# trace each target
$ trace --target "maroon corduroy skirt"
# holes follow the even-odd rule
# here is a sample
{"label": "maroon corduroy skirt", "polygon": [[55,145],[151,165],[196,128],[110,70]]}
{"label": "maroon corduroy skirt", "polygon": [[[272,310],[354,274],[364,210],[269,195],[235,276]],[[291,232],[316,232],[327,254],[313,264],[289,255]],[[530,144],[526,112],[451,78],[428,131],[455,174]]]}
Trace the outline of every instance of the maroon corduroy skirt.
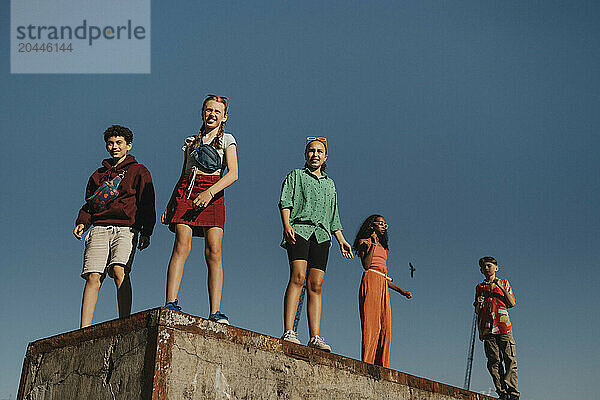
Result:
{"label": "maroon corduroy skirt", "polygon": [[184,224],[190,226],[193,231],[193,236],[204,236],[204,227],[219,227],[224,228],[225,216],[224,194],[223,191],[214,194],[214,196],[206,207],[198,209],[193,207],[193,200],[202,192],[206,190],[220,179],[220,175],[205,175],[197,174],[194,180],[194,184],[191,190],[191,196],[189,188],[193,173],[193,171],[185,174],[183,178],[178,184],[176,194],[176,204],[174,213],[169,224],[169,229],[175,233],[175,224]]}

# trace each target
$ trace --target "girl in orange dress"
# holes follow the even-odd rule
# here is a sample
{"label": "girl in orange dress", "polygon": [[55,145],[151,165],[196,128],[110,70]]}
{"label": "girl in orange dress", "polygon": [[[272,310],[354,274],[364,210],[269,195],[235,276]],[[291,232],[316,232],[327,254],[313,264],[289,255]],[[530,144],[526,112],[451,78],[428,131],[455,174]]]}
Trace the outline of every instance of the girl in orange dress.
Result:
{"label": "girl in orange dress", "polygon": [[388,287],[400,293],[408,299],[412,298],[412,293],[404,290],[392,283],[392,279],[387,276],[387,263],[388,239],[387,230],[388,226],[383,216],[379,215],[371,215],[362,224],[353,243],[353,249],[360,258],[364,269],[359,292],[359,307],[362,330],[362,342],[361,357],[362,361],[389,368],[389,360],[391,337],[391,311]]}

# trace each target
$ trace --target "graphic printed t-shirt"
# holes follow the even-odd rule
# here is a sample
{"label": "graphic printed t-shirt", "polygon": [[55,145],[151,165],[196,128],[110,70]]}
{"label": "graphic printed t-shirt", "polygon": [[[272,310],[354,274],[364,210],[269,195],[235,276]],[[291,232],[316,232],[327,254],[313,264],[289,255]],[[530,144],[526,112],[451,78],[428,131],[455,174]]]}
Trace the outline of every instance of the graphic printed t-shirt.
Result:
{"label": "graphic printed t-shirt", "polygon": [[[502,334],[510,332],[512,328],[508,313],[506,304],[504,302],[505,296],[501,288],[496,283],[489,283],[484,280],[476,286],[475,302],[479,296],[484,296],[484,302],[481,310],[479,311],[478,318],[479,338],[483,341],[483,337],[489,334]],[[512,289],[507,279],[500,279],[500,284],[506,288],[508,293],[512,294]]]}

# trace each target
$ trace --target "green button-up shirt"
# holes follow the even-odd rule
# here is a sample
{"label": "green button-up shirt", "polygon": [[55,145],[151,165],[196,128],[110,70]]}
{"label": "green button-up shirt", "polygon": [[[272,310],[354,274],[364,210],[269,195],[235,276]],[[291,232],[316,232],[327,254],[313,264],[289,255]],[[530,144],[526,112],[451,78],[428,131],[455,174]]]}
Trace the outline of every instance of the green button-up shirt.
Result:
{"label": "green button-up shirt", "polygon": [[[290,208],[290,223],[296,234],[308,240],[314,232],[318,244],[331,239],[331,232],[342,230],[337,203],[337,197],[334,181],[324,173],[320,178],[315,175],[306,168],[292,170],[284,179],[279,205],[280,209]],[[285,238],[280,245],[285,248]]]}

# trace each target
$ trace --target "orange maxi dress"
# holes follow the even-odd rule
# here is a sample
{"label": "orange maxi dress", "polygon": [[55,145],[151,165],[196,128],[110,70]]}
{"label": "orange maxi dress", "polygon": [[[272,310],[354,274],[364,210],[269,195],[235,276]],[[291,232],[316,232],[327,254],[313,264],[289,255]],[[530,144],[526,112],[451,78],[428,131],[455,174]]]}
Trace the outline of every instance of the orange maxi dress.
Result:
{"label": "orange maxi dress", "polygon": [[391,311],[387,281],[387,250],[380,246],[375,246],[370,268],[364,271],[359,291],[359,307],[362,330],[362,342],[361,359],[365,362],[389,368],[389,361],[391,338]]}

